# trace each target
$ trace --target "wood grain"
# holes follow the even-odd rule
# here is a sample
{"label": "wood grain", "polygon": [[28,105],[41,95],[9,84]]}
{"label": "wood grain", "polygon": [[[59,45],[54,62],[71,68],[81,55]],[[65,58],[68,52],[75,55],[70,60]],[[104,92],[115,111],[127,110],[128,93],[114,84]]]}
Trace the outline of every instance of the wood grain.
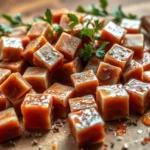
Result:
{"label": "wood grain", "polygon": [[[70,9],[75,9],[77,5],[82,5],[86,6],[91,3],[97,4],[98,0],[4,0],[0,0],[0,13],[6,13],[13,14],[18,12],[22,13],[24,20],[31,20],[33,16],[44,14],[46,8],[61,8],[66,7]],[[50,150],[50,144],[53,140],[54,141],[58,142],[59,150],[77,150],[79,149],[76,145],[71,135],[70,134],[67,123],[62,127],[58,133],[53,133],[52,131],[45,133],[42,134],[42,137],[38,138],[34,137],[26,137],[25,135],[27,134],[23,127],[22,123],[21,123],[24,134],[23,133],[24,136],[15,140],[16,146],[12,146],[7,142],[0,145],[0,150],[38,150],[38,146],[42,146],[42,150]],[[130,115],[130,116],[133,121],[138,120],[137,125],[138,126],[135,126],[131,125],[131,126],[127,128],[127,132],[126,134],[122,136],[122,141],[117,141],[117,137],[114,136],[113,131],[109,131],[110,127],[113,129],[116,129],[119,122],[115,122],[107,123],[106,126],[106,139],[104,143],[108,145],[107,150],[112,149],[111,146],[113,142],[114,144],[114,150],[121,150],[124,143],[128,143],[129,145],[129,150],[148,150],[150,149],[150,145],[148,144],[144,146],[140,144],[144,137],[148,136],[148,132],[149,128],[144,126],[141,122],[140,118],[142,117],[135,114]],[[127,12],[131,12],[139,15],[140,16],[146,14],[150,14],[150,1],[148,0],[121,0],[109,0],[110,6],[109,4],[109,9],[113,8],[121,4],[124,6],[124,10]],[[104,146],[102,144],[98,144],[98,145],[91,146],[87,146],[84,150],[104,150]],[[32,143],[33,139],[37,139],[38,143],[38,145],[34,146],[32,146],[31,141]],[[137,132],[140,128],[143,132],[142,134],[138,134]],[[135,141],[139,141],[136,144]]]}

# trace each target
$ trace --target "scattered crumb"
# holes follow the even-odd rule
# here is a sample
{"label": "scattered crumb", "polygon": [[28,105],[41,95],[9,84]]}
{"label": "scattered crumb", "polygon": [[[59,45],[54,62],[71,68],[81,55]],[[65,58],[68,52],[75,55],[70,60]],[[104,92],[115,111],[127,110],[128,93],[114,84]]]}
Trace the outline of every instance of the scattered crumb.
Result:
{"label": "scattered crumb", "polygon": [[117,141],[122,141],[124,139],[122,137],[118,136],[117,137]]}
{"label": "scattered crumb", "polygon": [[137,140],[135,140],[134,143],[136,144],[140,141]]}
{"label": "scattered crumb", "polygon": [[32,146],[34,146],[38,144],[38,141],[35,139],[31,142]]}
{"label": "scattered crumb", "polygon": [[122,148],[122,150],[128,150],[129,146],[128,143],[125,143]]}
{"label": "scattered crumb", "polygon": [[138,135],[139,134],[142,134],[143,132],[143,130],[139,130],[141,129],[137,130]]}
{"label": "scattered crumb", "polygon": [[110,148],[113,149],[115,144],[116,143],[111,142],[110,144]]}
{"label": "scattered crumb", "polygon": [[38,150],[42,150],[42,146],[40,145],[38,148]]}
{"label": "scattered crumb", "polygon": [[16,143],[12,140],[10,140],[9,143],[11,146],[16,146]]}

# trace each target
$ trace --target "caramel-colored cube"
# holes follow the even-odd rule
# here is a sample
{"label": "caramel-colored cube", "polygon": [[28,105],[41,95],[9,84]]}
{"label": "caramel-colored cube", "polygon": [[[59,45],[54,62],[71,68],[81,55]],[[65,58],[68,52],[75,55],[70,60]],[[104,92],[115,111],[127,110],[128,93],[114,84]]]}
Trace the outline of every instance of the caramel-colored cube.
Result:
{"label": "caramel-colored cube", "polygon": [[96,74],[99,66],[102,61],[102,60],[94,56],[92,57],[91,57],[84,69],[85,71],[88,70],[93,70],[94,74]]}
{"label": "caramel-colored cube", "polygon": [[124,83],[127,83],[125,82],[129,81],[129,79],[134,78],[140,80],[142,80],[143,68],[143,66],[139,63],[136,61],[132,59],[130,63],[129,63],[127,67],[124,71],[122,76],[123,78]]}
{"label": "caramel-colored cube", "polygon": [[21,58],[21,54],[23,50],[23,47],[22,42],[19,38],[7,37],[2,37],[0,41],[0,46],[1,44],[0,49],[1,54],[0,59],[3,60],[20,60]]}
{"label": "caramel-colored cube", "polygon": [[21,106],[21,109],[23,116],[24,125],[26,130],[47,130],[51,129],[51,125],[52,109],[52,97],[50,95],[46,94],[27,94]]}
{"label": "caramel-colored cube", "polygon": [[69,104],[71,112],[74,112],[89,108],[94,107],[97,111],[98,109],[98,107],[95,101],[95,97],[94,99],[93,95],[84,95],[86,96],[78,97],[77,97],[69,99]]}
{"label": "caramel-colored cube", "polygon": [[28,65],[27,65],[26,61],[22,59],[23,60],[15,61],[1,61],[0,64],[0,68],[8,69],[11,70],[12,73],[17,72],[21,73],[19,74],[23,74],[23,73],[26,69]]}
{"label": "caramel-colored cube", "polygon": [[0,84],[1,84],[10,76],[11,72],[9,69],[0,68]]}
{"label": "caramel-colored cube", "polygon": [[146,82],[150,83],[150,71],[144,71],[143,74],[143,81]]}
{"label": "caramel-colored cube", "polygon": [[123,18],[121,21],[120,27],[121,25],[121,27],[126,29],[127,31],[127,33],[135,34],[140,33],[141,24],[141,20],[137,20],[133,19]]}
{"label": "caramel-colored cube", "polygon": [[129,63],[133,57],[134,52],[131,50],[127,48],[121,46],[117,44],[114,44],[112,48],[107,52],[104,58],[104,61],[118,67],[120,67],[123,71]]}
{"label": "caramel-colored cube", "polygon": [[96,99],[102,116],[105,121],[108,121],[122,119],[128,117],[129,113],[129,96],[128,94],[121,84],[116,84],[118,85],[113,85],[101,86],[97,87],[96,95]]}
{"label": "caramel-colored cube", "polygon": [[98,68],[97,73],[96,75],[99,81],[99,84],[102,85],[108,85],[117,84],[119,82],[122,72],[121,68],[119,67],[114,66],[104,62],[101,62]]}
{"label": "caramel-colored cube", "polygon": [[31,87],[25,79],[23,79],[23,77],[19,74],[21,73],[12,73],[1,85],[0,87],[2,92],[2,94],[3,92],[5,96],[10,99],[17,99],[19,98],[24,94],[31,89]]}
{"label": "caramel-colored cube", "polygon": [[78,47],[79,47],[81,43],[81,39],[78,38],[66,33],[62,33],[55,46],[55,48],[63,54],[66,59],[73,60],[76,53],[78,49]]}
{"label": "caramel-colored cube", "polygon": [[74,86],[77,92],[82,92],[84,94],[91,94],[95,93],[96,89],[96,88],[99,84],[98,80],[96,76],[93,71],[94,70],[88,70],[83,72],[77,73],[75,73],[71,75],[71,79]]}
{"label": "caramel-colored cube", "polygon": [[47,41],[44,36],[41,36],[31,41],[27,46],[23,52],[22,55],[26,60],[32,64],[33,64],[33,56],[34,52],[35,52],[44,45]]}
{"label": "caramel-colored cube", "polygon": [[60,19],[60,21],[59,25],[66,30],[69,30],[70,27],[69,26],[70,20],[67,15],[68,14],[63,14]]}
{"label": "caramel-colored cube", "polygon": [[7,109],[3,111],[0,112],[0,123],[1,121],[0,126],[0,142],[1,142],[14,138],[21,136],[22,134],[21,128],[17,117],[15,112],[13,108],[8,108],[10,109]]}
{"label": "caramel-colored cube", "polygon": [[82,110],[72,113],[69,114],[68,119],[69,124],[71,133],[73,136],[76,142],[79,147],[91,144],[99,143],[104,141],[104,122],[102,118],[96,110],[95,108],[88,108],[90,109],[86,109]]}
{"label": "caramel-colored cube", "polygon": [[64,85],[57,83],[55,83],[47,89],[44,93],[46,94],[50,94],[52,96],[54,109],[55,116],[64,118],[65,117],[66,117],[69,111],[69,98],[72,98],[74,96],[75,90],[73,87]]}
{"label": "caramel-colored cube", "polygon": [[134,79],[132,79],[128,81],[124,86],[124,87],[128,93],[130,97],[130,106],[131,110],[133,110],[141,114],[142,114],[147,110],[149,101],[150,93],[150,85],[149,83],[145,83],[141,81]]}
{"label": "caramel-colored cube", "polygon": [[49,81],[48,70],[44,68],[34,67],[31,67],[27,68],[27,69],[24,74],[23,77],[32,87],[37,93],[42,93],[47,89],[49,85]]}
{"label": "caramel-colored cube", "polygon": [[34,53],[34,57],[33,60],[34,64],[40,67],[42,67],[46,68],[51,72],[55,70],[61,66],[62,66],[64,58],[64,56],[51,45],[48,43],[46,43],[46,44],[39,49],[39,50]]}
{"label": "caramel-colored cube", "polygon": [[144,42],[144,38],[143,34],[126,34],[123,39],[123,41],[122,45],[125,47],[130,49],[134,51],[134,56],[138,58],[144,57],[143,56]]}
{"label": "caramel-colored cube", "polygon": [[31,40],[32,40],[42,35],[48,40],[50,39],[49,35],[52,31],[52,29],[51,25],[46,22],[34,22],[32,25],[32,26],[28,32],[27,34]]}
{"label": "caramel-colored cube", "polygon": [[144,57],[137,61],[143,66],[144,70],[145,71],[150,70],[150,53],[149,52],[145,52],[143,56]]}
{"label": "caramel-colored cube", "polygon": [[0,91],[0,111],[2,111],[6,109],[7,107],[7,99],[5,95]]}
{"label": "caramel-colored cube", "polygon": [[126,33],[127,31],[123,28],[114,23],[110,21],[102,30],[101,35],[103,40],[108,41],[109,41],[114,44],[114,43],[118,43],[119,44]]}

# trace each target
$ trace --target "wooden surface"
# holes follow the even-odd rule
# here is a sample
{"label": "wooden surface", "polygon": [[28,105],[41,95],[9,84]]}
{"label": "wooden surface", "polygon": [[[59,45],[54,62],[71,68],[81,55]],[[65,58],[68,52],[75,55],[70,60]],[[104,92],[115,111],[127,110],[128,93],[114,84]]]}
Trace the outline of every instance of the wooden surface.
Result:
{"label": "wooden surface", "polygon": [[[42,137],[36,137],[36,134],[31,134],[33,135],[28,137],[26,131],[23,131],[23,137],[15,140],[16,146],[11,146],[13,145],[8,142],[4,143],[0,145],[0,150],[40,150],[39,146],[40,147],[41,145],[42,150],[50,150],[50,146],[51,142],[57,142],[59,147],[59,150],[78,150],[78,149],[68,129],[68,124],[64,124],[64,125],[61,129],[60,127],[60,132],[56,133],[52,131],[46,133],[42,133]],[[46,8],[59,8],[66,7],[70,9],[75,9],[77,5],[81,4],[85,6],[87,6],[87,4],[93,3],[97,4],[97,0],[0,0],[0,13],[6,13],[13,14],[19,12],[23,13],[23,18],[26,20],[31,20],[32,16],[40,15],[44,13]],[[138,120],[137,125],[137,126],[132,125],[127,127],[127,132],[126,134],[122,136],[122,140],[118,142],[118,138],[115,136],[113,131],[109,131],[111,126],[114,131],[119,123],[120,122],[115,122],[107,123],[106,128],[106,139],[104,143],[108,145],[107,149],[121,150],[124,143],[128,143],[129,145],[129,150],[149,150],[150,148],[150,144],[144,145],[146,146],[141,145],[141,140],[142,142],[143,138],[148,136],[150,131],[149,128],[143,125],[140,120],[141,116],[134,115],[130,115],[131,120],[133,121]],[[120,4],[124,5],[124,10],[128,12],[136,13],[140,16],[146,14],[150,14],[150,1],[148,0],[113,0],[109,0],[110,5],[109,9],[113,8]],[[104,146],[101,144],[97,144],[99,145],[89,146],[83,149],[88,150],[106,150]],[[34,146],[32,146],[32,142],[35,138],[38,142],[38,144]],[[143,131],[140,135],[138,132],[139,129]],[[112,144],[110,143],[115,143],[114,147],[112,148],[111,149]]]}

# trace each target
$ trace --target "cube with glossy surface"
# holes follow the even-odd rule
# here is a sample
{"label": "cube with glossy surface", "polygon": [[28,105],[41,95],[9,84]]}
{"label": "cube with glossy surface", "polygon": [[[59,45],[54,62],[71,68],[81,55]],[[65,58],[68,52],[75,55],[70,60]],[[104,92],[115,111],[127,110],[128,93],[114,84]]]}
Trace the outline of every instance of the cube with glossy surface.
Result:
{"label": "cube with glossy surface", "polygon": [[5,95],[0,91],[0,111],[5,110],[7,107],[7,99]]}
{"label": "cube with glossy surface", "polygon": [[0,46],[1,44],[0,49],[1,52],[0,56],[1,54],[0,59],[3,60],[20,60],[21,58],[21,54],[23,51],[23,47],[22,42],[19,38],[7,37],[2,37],[0,41]]}
{"label": "cube with glossy surface", "polygon": [[47,68],[50,72],[51,72],[55,70],[61,66],[62,66],[64,58],[64,56],[51,45],[48,43],[46,43],[46,44],[42,46],[39,50],[34,53],[34,57],[33,61],[36,66],[41,67]]}
{"label": "cube with glossy surface", "polygon": [[21,106],[21,109],[23,116],[24,125],[26,130],[49,130],[51,127],[52,108],[52,99],[51,95],[45,94],[27,94]]}
{"label": "cube with glossy surface", "polygon": [[74,96],[75,90],[73,87],[64,85],[57,83],[55,83],[47,89],[44,93],[46,94],[50,94],[51,95],[53,100],[54,112],[57,117],[64,117],[62,118],[66,117],[69,111],[69,101],[68,103],[69,98],[72,98]]}
{"label": "cube with glossy surface", "polygon": [[10,76],[11,72],[9,69],[0,68],[0,84],[1,84]]}
{"label": "cube with glossy surface", "polygon": [[147,110],[149,101],[150,99],[150,85],[149,83],[145,83],[141,81],[134,79],[132,79],[128,81],[124,86],[124,87],[128,93],[130,97],[130,106],[131,110],[133,110],[141,114],[142,114]]}
{"label": "cube with glossy surface", "polygon": [[49,81],[48,70],[44,68],[34,67],[28,67],[24,74],[23,73],[23,78],[30,84],[35,91],[39,93],[43,93],[48,87],[49,85]]}
{"label": "cube with glossy surface", "polygon": [[134,56],[138,58],[144,57],[143,56],[144,42],[144,38],[143,34],[126,34],[123,39],[122,45],[125,47],[130,49],[134,51]]}
{"label": "cube with glossy surface", "polygon": [[107,52],[104,58],[104,61],[118,67],[120,67],[123,71],[129,63],[133,57],[134,52],[131,50],[127,48],[121,46],[117,44],[114,44],[112,48]]}
{"label": "cube with glossy surface", "polygon": [[20,98],[20,97],[31,89],[31,87],[25,79],[23,79],[23,77],[19,74],[21,73],[13,73],[1,84],[0,88],[1,86],[1,90],[3,94],[4,92],[4,95],[10,99],[16,99]]}
{"label": "cube with glossy surface", "polygon": [[115,84],[117,85],[113,85],[101,86],[97,87],[96,95],[96,99],[102,116],[105,121],[108,121],[122,119],[128,117],[129,113],[129,96],[128,94],[121,84]]}
{"label": "cube with glossy surface", "polygon": [[114,44],[114,43],[118,43],[119,44],[126,33],[127,31],[123,28],[114,23],[110,21],[102,30],[101,35],[103,40],[108,41],[109,41]]}
{"label": "cube with glossy surface", "polygon": [[1,142],[14,138],[21,136],[22,134],[21,128],[17,117],[15,112],[13,108],[8,108],[10,109],[7,109],[3,111],[0,112],[0,132],[1,130],[0,135],[0,142]]}
{"label": "cube with glossy surface", "polygon": [[121,68],[119,67],[114,66],[104,62],[101,62],[98,68],[97,73],[96,75],[99,81],[99,84],[102,85],[108,85],[117,84],[119,82],[122,72]]}
{"label": "cube with glossy surface", "polygon": [[78,38],[64,32],[63,32],[57,42],[55,46],[55,48],[63,54],[66,59],[73,60],[76,53],[81,43],[81,39]]}
{"label": "cube with glossy surface", "polygon": [[146,82],[150,83],[150,71],[144,71],[143,74],[143,81]]}
{"label": "cube with glossy surface", "polygon": [[93,95],[87,95],[80,97],[70,98],[69,101],[70,110],[71,112],[75,112],[81,110],[93,107],[97,110],[98,110],[98,107],[95,101],[95,97],[94,99]]}
{"label": "cube with glossy surface", "polygon": [[100,115],[99,114],[96,110],[95,108],[88,108],[90,109],[86,109],[82,110],[72,113],[69,114],[68,119],[69,124],[71,132],[76,142],[79,147],[91,144],[99,143],[104,141],[104,122]]}

